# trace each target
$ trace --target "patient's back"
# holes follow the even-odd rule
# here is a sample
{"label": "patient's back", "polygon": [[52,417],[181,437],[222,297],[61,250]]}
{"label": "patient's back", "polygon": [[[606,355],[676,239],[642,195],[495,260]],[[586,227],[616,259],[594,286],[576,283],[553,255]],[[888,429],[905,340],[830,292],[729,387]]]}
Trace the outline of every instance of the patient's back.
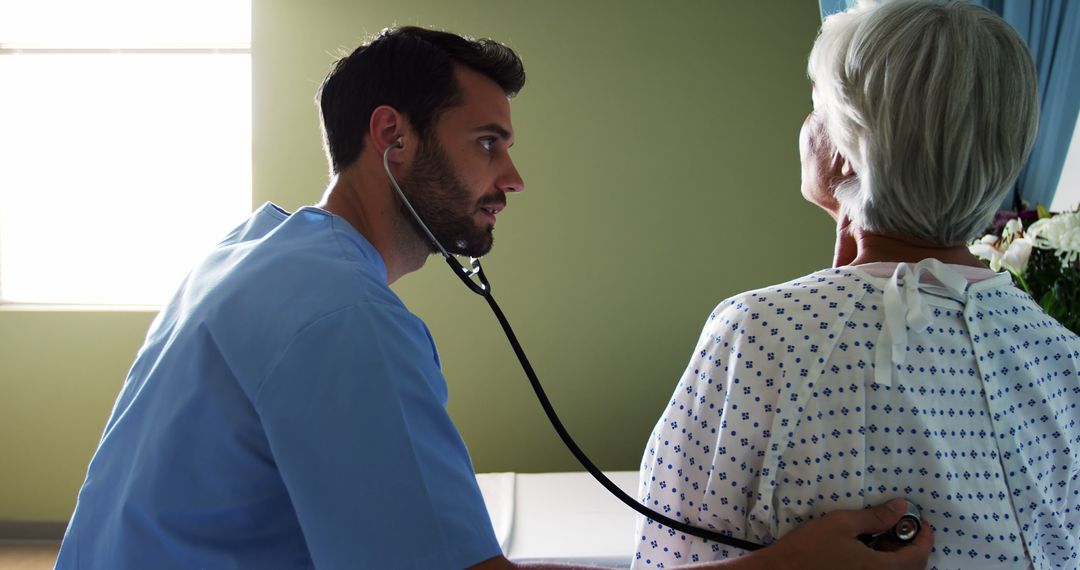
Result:
{"label": "patient's back", "polygon": [[[807,520],[833,510],[881,503],[893,497],[907,497],[919,505],[936,533],[930,568],[1028,568],[1077,567],[1080,550],[1080,384],[1077,377],[1080,349],[1077,336],[1046,315],[1003,274],[973,283],[961,295],[933,285],[894,292],[910,296],[923,318],[902,319],[897,334],[881,334],[889,328],[884,294],[889,281],[857,270],[829,269],[788,283],[739,295],[720,304],[710,317],[690,363],[654,431],[643,460],[641,496],[648,506],[691,524],[723,530],[757,542],[772,542]],[[667,567],[739,553],[641,520],[636,567]],[[875,375],[880,364],[889,367],[891,374]]]}

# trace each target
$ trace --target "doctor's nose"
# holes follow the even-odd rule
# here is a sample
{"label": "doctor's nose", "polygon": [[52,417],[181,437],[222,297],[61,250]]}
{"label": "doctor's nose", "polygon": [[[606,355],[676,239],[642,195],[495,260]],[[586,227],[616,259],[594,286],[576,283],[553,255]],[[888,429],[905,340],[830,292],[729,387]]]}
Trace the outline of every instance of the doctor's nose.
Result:
{"label": "doctor's nose", "polygon": [[522,192],[525,188],[525,184],[521,176],[512,160],[508,160],[506,169],[496,181],[497,187],[504,192],[509,193]]}

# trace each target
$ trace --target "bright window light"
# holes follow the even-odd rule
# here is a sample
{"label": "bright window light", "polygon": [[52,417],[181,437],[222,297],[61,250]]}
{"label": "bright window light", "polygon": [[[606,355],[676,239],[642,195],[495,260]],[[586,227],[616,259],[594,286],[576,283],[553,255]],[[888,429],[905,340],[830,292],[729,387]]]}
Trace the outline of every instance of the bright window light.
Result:
{"label": "bright window light", "polygon": [[1078,116],[1070,145],[1063,168],[1058,187],[1051,206],[1051,211],[1071,211],[1080,207],[1080,116]]}
{"label": "bright window light", "polygon": [[250,0],[0,0],[0,43],[13,48],[245,48],[250,48]]}
{"label": "bright window light", "polygon": [[[0,141],[0,302],[11,304],[158,305],[165,303],[191,266],[251,211],[251,102],[249,2],[215,0],[174,2],[0,1]],[[78,27],[64,28],[63,22],[78,22]]]}

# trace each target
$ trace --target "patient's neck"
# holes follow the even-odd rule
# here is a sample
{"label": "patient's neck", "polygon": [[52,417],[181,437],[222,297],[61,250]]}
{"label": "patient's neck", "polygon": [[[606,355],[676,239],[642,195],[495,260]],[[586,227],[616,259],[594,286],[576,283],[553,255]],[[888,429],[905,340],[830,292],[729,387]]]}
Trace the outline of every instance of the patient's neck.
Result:
{"label": "patient's neck", "polygon": [[852,231],[856,249],[854,259],[847,264],[854,265],[876,262],[916,263],[927,258],[934,258],[944,263],[980,267],[985,267],[984,263],[970,253],[966,245],[962,244],[945,246],[914,237],[876,233],[858,229]]}

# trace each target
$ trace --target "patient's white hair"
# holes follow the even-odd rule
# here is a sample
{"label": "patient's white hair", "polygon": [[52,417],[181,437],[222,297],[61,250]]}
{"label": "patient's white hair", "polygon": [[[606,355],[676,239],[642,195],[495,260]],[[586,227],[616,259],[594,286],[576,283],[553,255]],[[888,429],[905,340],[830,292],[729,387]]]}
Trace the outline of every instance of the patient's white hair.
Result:
{"label": "patient's white hair", "polygon": [[850,161],[857,176],[838,187],[837,200],[854,224],[870,231],[919,237],[943,245],[959,244],[980,235],[1011,188],[1027,158],[1036,135],[1039,115],[1034,64],[1023,40],[1009,24],[987,9],[967,3],[898,0],[882,3],[862,1],[855,8],[826,18],[809,57],[808,72],[815,87],[815,112],[823,115],[828,134],[839,151]]}

